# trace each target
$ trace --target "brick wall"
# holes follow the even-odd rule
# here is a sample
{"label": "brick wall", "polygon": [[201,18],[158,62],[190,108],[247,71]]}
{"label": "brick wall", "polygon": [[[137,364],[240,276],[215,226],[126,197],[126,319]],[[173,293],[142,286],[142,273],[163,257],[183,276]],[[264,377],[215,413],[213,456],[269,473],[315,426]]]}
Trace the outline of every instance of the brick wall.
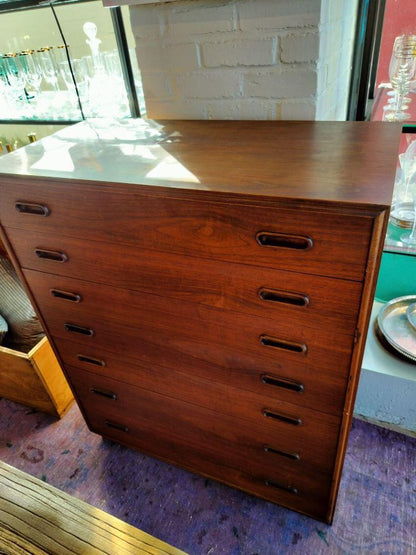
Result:
{"label": "brick wall", "polygon": [[348,61],[344,74],[335,62],[340,51],[330,49],[334,40],[348,59],[352,51],[340,42],[340,26],[351,23],[352,29],[355,0],[349,0],[347,9],[343,0],[177,0],[172,2],[162,2],[131,6],[130,10],[132,27],[136,42],[138,61],[142,77],[148,118],[224,119],[315,119],[323,115],[342,120],[345,113],[345,95],[337,96],[344,86],[333,79],[348,80]]}

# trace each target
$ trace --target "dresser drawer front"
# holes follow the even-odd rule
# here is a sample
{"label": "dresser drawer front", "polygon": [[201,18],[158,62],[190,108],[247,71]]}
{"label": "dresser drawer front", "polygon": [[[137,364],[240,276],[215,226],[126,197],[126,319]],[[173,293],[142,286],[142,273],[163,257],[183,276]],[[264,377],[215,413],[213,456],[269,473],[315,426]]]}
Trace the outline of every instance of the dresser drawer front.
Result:
{"label": "dresser drawer front", "polygon": [[[336,330],[294,329],[290,322],[281,322],[240,314],[201,310],[199,319],[192,319],[159,311],[148,310],[141,313],[141,321],[130,322],[127,313],[124,321],[113,321],[97,314],[82,313],[80,305],[69,303],[68,308],[51,310],[47,307],[40,307],[52,336],[72,339],[86,346],[147,362],[174,361],[179,364],[190,357],[226,367],[243,364],[258,368],[260,364],[265,371],[276,370],[281,364],[300,368],[307,367],[313,370],[336,372],[343,376],[348,375],[349,361],[353,340],[351,336],[337,334]],[[106,300],[104,306],[107,311],[111,310],[111,301]]]}
{"label": "dresser drawer front", "polygon": [[[122,411],[126,402],[134,402],[133,393],[137,393],[139,399],[148,394],[152,398],[157,395],[193,406],[215,412],[225,417],[229,416],[240,420],[249,421],[255,426],[268,427],[272,430],[280,426],[281,433],[291,433],[295,439],[298,434],[310,436],[310,441],[314,442],[315,430],[324,430],[332,439],[336,437],[341,414],[331,415],[310,409],[302,404],[296,404],[296,398],[288,400],[282,399],[277,395],[273,397],[237,388],[232,385],[220,383],[185,374],[174,369],[166,370],[156,368],[154,372],[147,367],[147,371],[136,367],[137,377],[134,384],[121,382],[116,374],[111,377],[101,371],[93,372],[74,367],[66,366],[67,372],[79,395],[83,391],[85,407],[97,402],[101,406]],[[309,451],[310,447],[304,446]],[[93,386],[96,390],[92,391]]]}
{"label": "dresser drawer front", "polygon": [[[108,427],[106,415],[88,410],[86,414],[88,424],[91,430],[109,439],[181,467],[237,488],[267,500],[322,520],[326,520],[331,484],[331,474],[314,471],[307,475],[300,466],[295,476],[275,462],[270,466],[249,475],[246,463],[247,457],[242,458],[240,469],[236,469],[226,464],[220,465],[218,458],[205,443],[187,443],[182,435],[175,436],[167,432],[159,431],[155,433],[151,422],[139,423],[133,420],[127,422],[128,432]],[[289,490],[296,487],[297,493]]]}
{"label": "dresser drawer front", "polygon": [[[160,432],[183,436],[187,442],[202,445],[209,443],[218,458],[219,464],[224,456],[223,463],[232,458],[239,461],[238,466],[244,466],[243,462],[246,458],[246,465],[259,464],[260,469],[270,460],[270,469],[276,461],[282,459],[296,466],[297,460],[282,455],[278,456],[277,451],[288,454],[298,454],[302,464],[313,470],[331,472],[337,445],[340,419],[287,403],[281,403],[268,406],[257,404],[243,392],[224,387],[223,394],[233,403],[232,395],[241,395],[236,401],[240,406],[241,417],[221,413],[154,392],[119,382],[115,380],[76,369],[70,368],[68,372],[70,381],[82,406],[91,414],[99,413],[110,421],[120,425],[124,424],[128,427],[132,420],[138,423],[146,423],[151,422],[155,433]],[[263,413],[266,409],[271,412],[282,415],[281,419],[264,416]],[[263,450],[265,445],[271,447],[270,451]]]}
{"label": "dresser drawer front", "polygon": [[[93,274],[94,282],[102,281],[118,286],[106,285],[56,275],[52,277],[42,272],[24,269],[24,274],[39,305],[53,305],[54,311],[61,306],[68,306],[65,296],[54,294],[53,290],[75,292],[83,299],[78,308],[94,312],[111,300],[111,311],[107,311],[106,318],[119,319],[134,318],[135,309],[139,319],[144,307],[176,314],[186,311],[184,307],[192,307],[193,318],[207,306],[217,310],[237,312],[290,323],[296,328],[310,327],[316,329],[334,328],[339,333],[354,335],[362,287],[360,283],[349,281],[246,266],[199,259],[198,264],[192,264],[194,259],[152,252],[135,251],[127,246],[122,267],[111,267],[108,262],[115,259],[111,248],[107,250],[105,259],[91,262],[90,271],[83,272],[85,279]],[[81,265],[71,256],[66,263],[46,264],[52,271],[67,271],[73,275]],[[36,260],[40,267],[45,266],[45,260]]]}
{"label": "dresser drawer front", "polygon": [[[3,184],[0,193],[0,217],[14,244],[14,229],[45,233],[51,237],[58,233],[68,237],[129,244],[140,248],[256,265],[357,280],[363,279],[372,227],[372,218],[307,210],[303,207],[280,208],[240,205],[230,202],[224,203],[204,202],[193,200],[186,201],[157,195],[145,196],[138,193],[108,192],[102,187],[90,188],[73,184],[70,188],[57,185],[32,185],[19,187],[19,199],[16,195],[14,183],[7,187]],[[29,213],[15,209],[22,202],[46,207],[47,215]]]}
{"label": "dresser drawer front", "polygon": [[[269,312],[255,316],[241,312],[225,311],[191,302],[172,299],[157,295],[153,295],[45,274],[24,271],[41,311],[48,322],[56,322],[56,318],[76,322],[83,322],[93,327],[102,322],[136,328],[147,327],[167,336],[175,333],[175,327],[183,328],[184,334],[191,333],[198,341],[201,333],[206,340],[211,338],[217,344],[223,344],[232,348],[237,344],[241,347],[242,340],[253,338],[255,344],[263,345],[262,336],[281,337],[300,345],[304,345],[306,350],[303,357],[310,359],[316,349],[324,348],[329,352],[348,353],[353,344],[353,333],[345,334],[342,325],[329,330],[318,317],[291,306],[275,315]],[[218,325],[229,330],[217,329]]]}
{"label": "dresser drawer front", "polygon": [[[282,365],[267,373],[260,365],[246,365],[230,364],[226,367],[190,357],[172,361],[158,359],[158,364],[152,362],[148,363],[128,358],[124,355],[118,356],[94,347],[55,337],[54,341],[65,364],[127,383],[187,401],[198,398],[198,405],[209,407],[222,405],[229,413],[235,406],[224,399],[207,397],[205,387],[200,392],[196,385],[201,381],[210,383],[215,391],[222,386],[234,388],[259,395],[267,401],[283,401],[304,406],[325,413],[336,415],[341,414],[348,380],[334,372],[316,373],[305,368],[295,368]],[[298,384],[304,389],[299,390]]]}

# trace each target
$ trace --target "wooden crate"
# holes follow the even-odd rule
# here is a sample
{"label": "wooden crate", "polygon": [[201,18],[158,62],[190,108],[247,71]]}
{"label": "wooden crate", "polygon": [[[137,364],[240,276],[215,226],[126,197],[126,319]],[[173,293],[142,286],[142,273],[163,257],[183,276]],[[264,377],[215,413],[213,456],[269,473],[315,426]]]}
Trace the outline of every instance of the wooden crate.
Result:
{"label": "wooden crate", "polygon": [[73,396],[58,362],[48,340],[45,336],[27,353],[20,352],[9,348],[0,346],[0,396],[13,401],[36,409],[60,418],[66,412],[73,402]]}

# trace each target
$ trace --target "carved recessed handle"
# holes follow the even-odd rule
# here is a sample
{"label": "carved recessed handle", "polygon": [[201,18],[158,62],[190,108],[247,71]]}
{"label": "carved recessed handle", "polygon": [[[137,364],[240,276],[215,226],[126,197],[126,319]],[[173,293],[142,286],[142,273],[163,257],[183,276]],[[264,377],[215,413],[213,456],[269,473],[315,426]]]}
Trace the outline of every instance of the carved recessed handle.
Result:
{"label": "carved recessed handle", "polygon": [[300,393],[304,391],[304,385],[301,383],[291,379],[276,376],[272,375],[264,374],[261,377],[262,382],[265,384],[274,386]]}
{"label": "carved recessed handle", "polygon": [[284,350],[306,355],[307,351],[307,347],[305,344],[293,341],[278,338],[266,335],[262,335],[260,338],[261,344],[267,346],[272,347],[277,349]]}
{"label": "carved recessed handle", "polygon": [[95,331],[90,328],[71,323],[65,323],[64,326],[67,332],[76,333],[87,336],[93,336]]}
{"label": "carved recessed handle", "polygon": [[294,452],[288,452],[277,449],[274,448],[268,445],[264,445],[263,447],[265,452],[266,452],[279,455],[292,460],[296,461],[300,460],[300,456],[298,453]]}
{"label": "carved recessed handle", "polygon": [[38,215],[46,217],[50,214],[50,210],[47,206],[42,204],[22,201],[15,201],[15,207],[18,212],[25,214],[29,214]]}
{"label": "carved recessed handle", "polygon": [[264,287],[260,288],[258,293],[260,298],[265,301],[277,303],[286,304],[303,307],[307,307],[310,301],[308,296],[300,293],[291,292],[280,290],[269,289]]}
{"label": "carved recessed handle", "polygon": [[274,488],[286,491],[287,492],[295,494],[298,494],[298,489],[294,486],[281,483],[275,481],[265,480],[265,485]]}
{"label": "carved recessed handle", "polygon": [[128,433],[129,432],[129,428],[128,427],[113,421],[107,420],[105,420],[105,425],[110,428],[111,428]]}
{"label": "carved recessed handle", "polygon": [[51,289],[50,292],[53,297],[68,301],[77,303],[81,302],[82,298],[80,294],[61,290],[55,289]]}
{"label": "carved recessed handle", "polygon": [[96,358],[81,354],[77,354],[77,357],[79,361],[85,363],[103,367],[106,366],[106,362],[104,360]]}
{"label": "carved recessed handle", "polygon": [[117,400],[117,394],[109,390],[104,389],[95,387],[91,387],[90,390],[91,393],[113,400]]}
{"label": "carved recessed handle", "polygon": [[281,413],[268,409],[263,409],[263,414],[265,417],[275,419],[283,422],[286,423],[297,426],[302,425],[302,420],[298,417],[293,417],[293,416]]}
{"label": "carved recessed handle", "polygon": [[60,262],[62,263],[67,261],[68,257],[65,253],[60,251],[40,248],[35,248],[35,253],[38,258],[50,260]]}
{"label": "carved recessed handle", "polygon": [[313,246],[313,241],[310,237],[301,235],[296,235],[274,232],[263,232],[265,231],[257,233],[256,239],[259,245],[267,247],[274,247],[297,250],[310,250]]}

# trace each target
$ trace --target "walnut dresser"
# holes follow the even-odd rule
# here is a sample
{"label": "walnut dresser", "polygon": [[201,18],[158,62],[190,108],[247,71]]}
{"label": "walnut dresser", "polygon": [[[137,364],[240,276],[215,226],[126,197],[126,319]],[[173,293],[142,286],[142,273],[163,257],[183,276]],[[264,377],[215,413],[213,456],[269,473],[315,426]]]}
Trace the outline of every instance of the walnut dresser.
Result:
{"label": "walnut dresser", "polygon": [[133,121],[111,125],[83,122],[0,159],[0,214],[3,239],[36,307],[90,429],[110,439],[324,521],[331,523],[341,476],[367,328],[393,188],[400,125],[371,122],[293,122]]}

